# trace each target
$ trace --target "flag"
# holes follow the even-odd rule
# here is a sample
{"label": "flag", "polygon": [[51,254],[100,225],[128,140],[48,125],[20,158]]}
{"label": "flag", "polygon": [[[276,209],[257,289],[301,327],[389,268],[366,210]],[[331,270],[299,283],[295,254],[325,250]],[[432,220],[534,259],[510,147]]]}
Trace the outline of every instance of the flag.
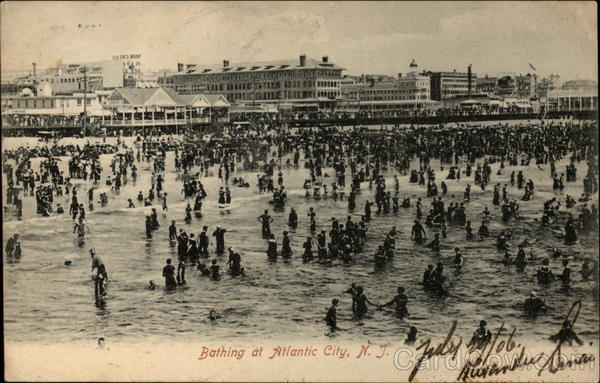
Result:
{"label": "flag", "polygon": [[537,71],[537,70],[530,62],[529,65],[532,70]]}

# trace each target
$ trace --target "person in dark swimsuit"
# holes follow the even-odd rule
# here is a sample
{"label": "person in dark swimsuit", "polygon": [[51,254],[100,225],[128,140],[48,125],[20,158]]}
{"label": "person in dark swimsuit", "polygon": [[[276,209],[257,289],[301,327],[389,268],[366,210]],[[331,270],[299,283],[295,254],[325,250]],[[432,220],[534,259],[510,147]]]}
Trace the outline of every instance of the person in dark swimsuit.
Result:
{"label": "person in dark swimsuit", "polygon": [[176,288],[177,285],[175,277],[175,267],[171,264],[171,260],[170,258],[166,260],[167,265],[163,268],[163,276],[165,279],[165,284],[166,288]]}
{"label": "person in dark swimsuit", "polygon": [[327,312],[325,319],[326,322],[332,331],[333,330],[337,329],[337,306],[339,302],[340,301],[336,298],[335,297],[332,301],[332,305],[331,306]]}
{"label": "person in dark swimsuit", "polygon": [[397,291],[398,293],[392,300],[387,303],[378,307],[382,308],[388,306],[396,305],[395,306],[396,315],[401,319],[407,316],[408,312],[406,306],[408,301],[408,297],[404,293],[404,287],[398,287]]}

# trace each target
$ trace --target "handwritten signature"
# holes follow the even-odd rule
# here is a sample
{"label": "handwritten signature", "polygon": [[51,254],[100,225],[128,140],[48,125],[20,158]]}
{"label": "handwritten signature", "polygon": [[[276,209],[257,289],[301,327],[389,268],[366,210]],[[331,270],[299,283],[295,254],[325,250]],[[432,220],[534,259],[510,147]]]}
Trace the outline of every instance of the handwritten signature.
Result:
{"label": "handwritten signature", "polygon": [[[526,352],[526,347],[516,343],[514,339],[516,328],[511,331],[507,340],[499,340],[500,334],[506,330],[503,322],[489,342],[482,342],[472,339],[466,346],[470,354],[477,350],[479,354],[475,360],[467,360],[456,379],[458,381],[466,382],[472,379],[482,379],[493,376],[502,375],[529,366],[537,368],[539,377],[545,371],[553,374],[574,366],[587,364],[595,360],[595,356],[590,354],[581,354],[568,360],[562,353],[562,344],[575,339],[578,343],[582,343],[571,329],[576,322],[581,308],[582,303],[579,299],[573,303],[566,317],[561,332],[550,338],[558,343],[551,353],[542,352],[529,357]],[[413,381],[421,365],[426,361],[435,356],[447,356],[455,360],[464,341],[459,337],[454,338],[457,325],[457,321],[453,321],[452,325],[444,341],[436,346],[432,346],[430,338],[419,345],[416,350],[423,350],[409,376],[409,382]],[[519,348],[518,356],[505,364],[490,360],[493,351],[495,356],[503,352],[508,353]],[[545,363],[539,367],[539,363],[545,358]]]}

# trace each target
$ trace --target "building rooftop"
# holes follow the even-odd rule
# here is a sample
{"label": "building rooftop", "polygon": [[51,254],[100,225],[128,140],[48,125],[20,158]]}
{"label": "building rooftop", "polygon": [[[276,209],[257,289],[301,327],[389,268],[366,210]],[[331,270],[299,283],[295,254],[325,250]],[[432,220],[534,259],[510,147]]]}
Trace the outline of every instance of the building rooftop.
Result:
{"label": "building rooftop", "polygon": [[286,70],[309,69],[330,69],[343,70],[345,69],[333,63],[320,61],[310,58],[306,58],[305,64],[302,67],[299,60],[263,61],[265,62],[252,62],[230,63],[226,66],[222,64],[205,66],[197,66],[196,69],[185,72],[175,73],[179,75],[216,74],[217,73],[243,73],[254,72],[275,71]]}
{"label": "building rooftop", "polygon": [[179,94],[173,90],[168,88],[116,88],[107,99],[106,104],[110,106],[116,106],[127,105],[133,107],[158,106],[190,106],[199,107],[222,106],[230,106],[226,99],[222,94]]}
{"label": "building rooftop", "polygon": [[598,97],[598,90],[593,88],[588,88],[586,89],[558,89],[548,90],[547,97]]}
{"label": "building rooftop", "polygon": [[[420,74],[427,75],[437,75],[449,77],[467,77],[469,73],[465,72],[460,72],[454,71],[450,72],[438,71],[424,71]],[[472,73],[473,78],[477,77],[476,73]]]}

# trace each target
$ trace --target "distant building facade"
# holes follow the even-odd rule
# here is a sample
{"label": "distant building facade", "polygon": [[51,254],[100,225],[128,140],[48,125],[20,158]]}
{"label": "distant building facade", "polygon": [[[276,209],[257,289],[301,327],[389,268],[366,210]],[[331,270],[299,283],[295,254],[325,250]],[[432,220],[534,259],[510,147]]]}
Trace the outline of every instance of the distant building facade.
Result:
{"label": "distant building facade", "polygon": [[31,75],[16,79],[14,82],[19,89],[27,87],[36,92],[41,89],[48,89],[53,95],[66,94],[70,94],[87,90],[88,92],[102,89],[119,87],[123,86],[124,75],[122,65],[119,61],[111,60],[78,64],[65,64],[50,68],[38,74],[34,63]]}
{"label": "distant building facade", "polygon": [[477,93],[489,95],[489,96],[496,95],[498,77],[488,77],[488,74],[483,77],[477,78],[475,82],[475,89]]}
{"label": "distant building facade", "polygon": [[17,96],[2,97],[2,113],[20,115],[38,115],[59,116],[63,115],[67,116],[82,115],[85,111],[88,116],[101,116],[104,112],[102,105],[104,101],[105,97],[94,93],[75,93],[68,95],[48,96],[44,97],[32,96],[27,97]]}
{"label": "distant building facade", "polygon": [[561,83],[560,76],[556,74],[551,74],[550,76],[543,78],[539,79],[537,83],[536,90],[536,94],[539,99],[547,96],[548,92],[553,90],[560,89],[562,84]]}
{"label": "distant building facade", "polygon": [[[455,70],[452,72],[435,72],[429,71],[421,73],[430,78],[430,88],[431,86],[430,94],[432,100],[440,101],[452,98],[461,95],[466,95],[469,90],[469,75],[465,72],[457,72]],[[475,89],[477,75],[473,73],[471,76],[472,85],[472,89]]]}
{"label": "distant building facade", "polygon": [[399,73],[398,78],[381,75],[365,75],[352,77],[348,76],[342,82],[342,89],[343,101],[338,104],[337,111],[348,112],[382,112],[396,112],[421,109],[430,102],[430,78],[416,72],[417,64],[413,61],[410,66],[411,71],[405,75]]}
{"label": "distant building facade", "polygon": [[597,81],[589,80],[570,80],[563,83],[561,87],[562,90],[571,91],[586,90],[597,89],[598,85]]}
{"label": "distant building facade", "polygon": [[588,88],[586,89],[560,89],[549,91],[547,96],[541,101],[541,108],[547,111],[568,111],[572,112],[583,111],[598,111],[598,93],[597,88]]}
{"label": "distant building facade", "polygon": [[187,65],[184,70],[184,64],[178,64],[178,73],[158,78],[158,85],[169,88],[181,93],[197,93],[202,92],[223,94],[230,103],[239,105],[260,104],[284,105],[299,110],[333,110],[341,96],[341,84],[343,68],[329,61],[328,57],[324,56],[321,61],[311,59],[302,54],[297,60],[261,62],[231,63],[225,59],[222,65],[203,67],[192,64]]}
{"label": "distant building facade", "polygon": [[527,75],[519,75],[509,74],[498,77],[496,95],[503,97],[515,97],[525,99],[536,97],[537,75],[528,73]]}

